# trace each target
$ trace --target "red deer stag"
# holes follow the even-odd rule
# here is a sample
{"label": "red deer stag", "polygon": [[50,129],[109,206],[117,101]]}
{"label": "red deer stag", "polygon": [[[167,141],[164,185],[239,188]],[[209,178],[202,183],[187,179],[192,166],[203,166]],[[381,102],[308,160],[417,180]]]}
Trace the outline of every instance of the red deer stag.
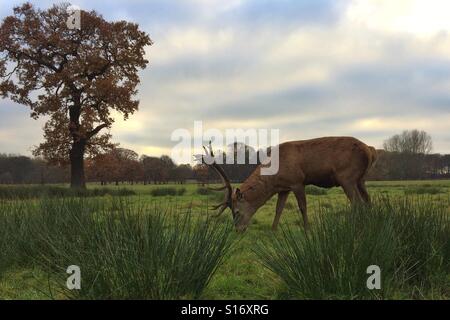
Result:
{"label": "red deer stag", "polygon": [[[271,175],[261,175],[261,164],[254,171],[242,184],[239,188],[233,189],[224,171],[215,161],[210,165],[219,175],[224,183],[223,187],[215,190],[225,190],[225,201],[212,209],[218,210],[217,217],[227,208],[231,209],[235,226],[238,231],[245,231],[254,213],[270,199],[273,195],[278,194],[275,217],[271,229],[276,230],[278,223],[289,193],[293,192],[296,198],[302,216],[305,229],[308,229],[307,204],[306,205],[305,185],[312,185],[325,188],[341,186],[351,203],[360,202],[370,203],[370,198],[365,186],[365,177],[377,158],[376,149],[352,137],[325,137],[315,139],[307,140],[286,142],[279,145],[279,168],[278,173]],[[215,157],[210,144],[209,156]]]}

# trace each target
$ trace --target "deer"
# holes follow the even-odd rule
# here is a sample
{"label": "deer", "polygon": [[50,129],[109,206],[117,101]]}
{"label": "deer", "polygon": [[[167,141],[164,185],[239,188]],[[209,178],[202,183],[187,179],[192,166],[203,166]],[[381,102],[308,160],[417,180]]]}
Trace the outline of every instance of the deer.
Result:
{"label": "deer", "polygon": [[[239,187],[233,188],[223,169],[215,160],[206,164],[215,170],[222,180],[223,186],[219,188],[209,188],[216,191],[224,191],[224,201],[211,209],[219,211],[215,216],[220,216],[228,207],[231,211],[234,224],[237,232],[245,232],[254,214],[270,199],[275,195],[278,196],[272,230],[276,230],[288,196],[291,192],[295,195],[305,230],[309,229],[305,188],[308,184],[324,188],[341,187],[351,204],[370,204],[370,197],[365,185],[366,176],[377,159],[377,152],[375,148],[367,145],[354,137],[322,137],[308,140],[290,141],[278,145],[279,165],[277,173],[272,175],[261,175],[261,169],[264,164],[260,164]],[[215,159],[210,141],[209,150],[204,147],[207,156]]]}

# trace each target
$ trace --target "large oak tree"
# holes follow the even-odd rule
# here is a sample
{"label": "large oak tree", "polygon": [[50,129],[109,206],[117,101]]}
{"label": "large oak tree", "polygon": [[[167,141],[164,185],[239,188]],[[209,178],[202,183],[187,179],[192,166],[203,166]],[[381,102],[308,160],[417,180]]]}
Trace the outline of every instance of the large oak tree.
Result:
{"label": "large oak tree", "polygon": [[44,128],[44,141],[34,152],[53,162],[71,161],[71,187],[85,187],[84,166],[84,158],[86,154],[92,155],[111,147],[109,133],[103,130],[111,127],[114,121],[111,111],[117,111],[126,119],[138,109],[139,101],[135,99],[139,82],[138,72],[146,67],[148,62],[145,58],[145,47],[153,43],[147,34],[139,29],[137,24],[124,21],[110,22],[94,11],[81,11],[81,29],[72,29],[67,26],[69,4],[56,5],[46,10],[40,10],[27,3],[14,9],[14,13],[4,19],[0,27],[0,94],[4,97],[29,107],[33,118],[44,116],[49,117]]}

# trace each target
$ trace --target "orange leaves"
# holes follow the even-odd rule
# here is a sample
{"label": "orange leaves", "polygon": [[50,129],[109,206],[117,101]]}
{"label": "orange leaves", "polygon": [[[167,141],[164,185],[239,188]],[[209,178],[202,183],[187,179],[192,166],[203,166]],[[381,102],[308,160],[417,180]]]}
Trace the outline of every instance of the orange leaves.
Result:
{"label": "orange leaves", "polygon": [[[147,66],[144,47],[152,44],[148,34],[139,30],[138,25],[124,21],[116,22],[109,22],[96,12],[81,11],[81,30],[69,30],[66,24],[68,4],[56,5],[46,10],[35,9],[30,3],[14,8],[14,14],[4,19],[0,29],[0,56],[6,56],[0,63],[0,94],[31,108],[33,119],[43,115],[51,115],[44,129],[45,142],[40,145],[37,152],[57,161],[66,159],[72,142],[82,138],[88,140],[87,153],[95,154],[99,150],[111,148],[110,134],[100,132],[112,124],[111,110],[117,110],[126,118],[138,109],[138,100],[134,98],[139,80],[138,72]],[[7,62],[20,63],[11,80],[5,79]],[[76,126],[69,128],[69,122]]]}

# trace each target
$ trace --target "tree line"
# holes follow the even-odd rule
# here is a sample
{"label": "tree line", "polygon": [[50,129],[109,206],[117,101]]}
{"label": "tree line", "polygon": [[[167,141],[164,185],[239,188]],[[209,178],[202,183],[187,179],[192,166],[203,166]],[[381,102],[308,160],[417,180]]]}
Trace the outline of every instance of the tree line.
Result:
{"label": "tree line", "polygon": [[[126,183],[131,184],[139,183],[146,184],[159,184],[176,183],[183,184],[190,180],[205,184],[218,179],[214,171],[207,166],[200,163],[193,166],[189,164],[176,164],[169,156],[165,155],[158,157],[144,155],[140,156],[135,151],[124,148],[114,147],[110,151],[99,154],[85,160],[86,178],[88,182],[97,182],[102,185],[113,184],[117,185]],[[70,182],[70,168],[66,165],[48,162],[41,158],[34,158],[18,155],[0,154],[0,184],[31,184],[64,183]],[[223,164],[224,168],[230,179],[237,182],[242,181],[256,168],[256,164],[249,164],[250,154],[255,155],[255,151],[250,147],[243,144],[235,144],[235,148],[229,147],[236,164],[238,150],[243,147],[246,151],[246,164],[241,165]],[[223,152],[224,159],[227,152]]]}
{"label": "tree line", "polygon": [[[207,165],[200,163],[193,166],[189,164],[177,164],[167,155],[156,157],[144,155],[140,156],[133,150],[116,147],[111,150],[85,160],[86,174],[87,180],[91,182],[97,182],[103,185],[112,184],[133,184],[137,183],[148,184],[185,183],[189,181],[193,181],[203,184],[219,181],[219,177]],[[432,139],[425,131],[411,130],[387,139],[384,143],[384,150],[378,150],[378,160],[369,174],[368,180],[402,180],[425,179],[450,179],[450,154],[432,154]],[[32,158],[24,156],[0,154],[0,184],[29,184],[66,183],[70,181],[70,172],[67,166],[56,165],[39,158]],[[221,164],[231,181],[240,183],[248,177],[258,164],[259,154],[251,147],[242,143],[235,143],[229,146],[227,151],[217,151],[215,156],[231,157],[233,164]],[[245,156],[245,164],[237,164],[238,156],[242,151]]]}
{"label": "tree line", "polygon": [[369,176],[369,179],[378,180],[400,180],[423,179],[445,179],[450,178],[450,154],[432,154],[433,145],[431,136],[428,133],[415,129],[413,130],[404,130],[401,134],[397,134],[384,141],[383,145],[383,149],[378,152],[379,158]]}

